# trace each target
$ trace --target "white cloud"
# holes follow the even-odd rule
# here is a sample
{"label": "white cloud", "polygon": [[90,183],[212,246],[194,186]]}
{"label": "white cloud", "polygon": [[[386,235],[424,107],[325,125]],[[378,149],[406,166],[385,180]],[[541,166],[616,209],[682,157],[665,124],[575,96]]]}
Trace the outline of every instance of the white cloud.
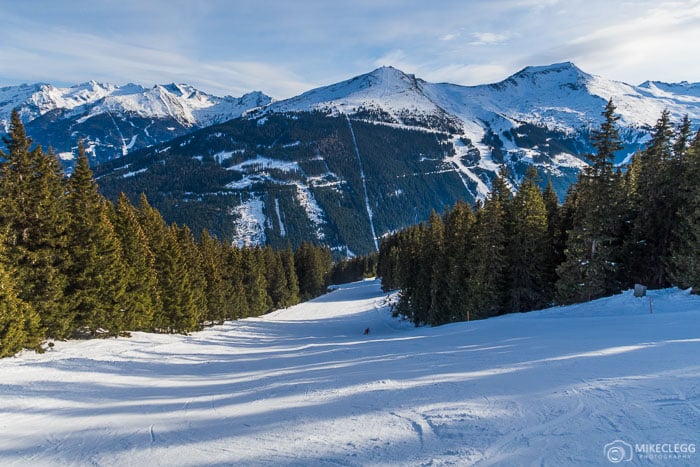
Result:
{"label": "white cloud", "polygon": [[469,44],[476,45],[490,45],[499,44],[504,42],[512,37],[508,34],[502,34],[490,32],[476,32],[471,34],[475,40]]}
{"label": "white cloud", "polygon": [[195,2],[168,0],[105,2],[74,1],[68,6],[45,0],[37,0],[35,7],[21,2],[3,13],[3,26],[0,30],[0,85],[34,80],[68,84],[95,79],[120,84],[131,81],[146,85],[173,81],[186,82],[212,93],[237,95],[259,89],[280,99],[368,71],[374,66],[391,65],[428,80],[472,84],[499,81],[526,65],[541,65],[570,60],[588,72],[633,83],[648,79],[700,81],[700,58],[696,44],[700,43],[700,0],[675,1],[643,0],[613,2],[606,0],[469,0],[441,0],[438,5],[418,0],[361,0],[349,3],[302,0],[295,2],[240,0],[233,9],[225,0]]}
{"label": "white cloud", "polygon": [[[312,83],[304,82],[295,74],[282,65],[252,61],[218,60],[199,60],[176,51],[117,41],[92,34],[75,32],[54,27],[39,34],[27,31],[5,29],[0,32],[0,60],[3,64],[2,77],[24,77],[23,80],[78,83],[93,79],[121,84],[132,82],[147,85],[174,81],[188,83],[212,93],[239,95],[252,90],[262,90],[276,97],[289,97],[312,87]],[[22,45],[9,46],[10,42]],[[7,40],[12,35],[12,42]]]}

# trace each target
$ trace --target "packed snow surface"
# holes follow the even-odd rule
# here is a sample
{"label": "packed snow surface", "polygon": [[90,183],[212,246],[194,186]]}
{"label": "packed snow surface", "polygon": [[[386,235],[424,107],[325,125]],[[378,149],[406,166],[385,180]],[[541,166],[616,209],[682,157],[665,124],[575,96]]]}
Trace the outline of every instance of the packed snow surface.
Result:
{"label": "packed snow surface", "polygon": [[[345,285],[316,300],[258,318],[226,323],[189,336],[134,333],[131,338],[62,342],[42,355],[29,352],[0,362],[0,465],[361,465],[609,465],[604,446],[611,455],[633,456],[628,465],[700,465],[700,453],[694,452],[700,436],[700,298],[675,289],[652,292],[650,297],[635,298],[629,293],[580,305],[431,328],[416,328],[391,316],[377,280]],[[660,445],[674,453],[652,452]]]}

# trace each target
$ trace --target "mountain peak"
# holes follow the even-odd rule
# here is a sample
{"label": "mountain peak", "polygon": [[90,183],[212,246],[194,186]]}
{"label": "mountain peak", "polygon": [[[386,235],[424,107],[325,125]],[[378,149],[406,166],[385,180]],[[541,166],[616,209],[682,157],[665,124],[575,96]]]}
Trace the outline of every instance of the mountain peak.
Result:
{"label": "mountain peak", "polygon": [[510,77],[513,78],[519,78],[534,77],[555,74],[577,79],[591,77],[579,68],[572,62],[567,61],[564,62],[541,66],[527,66]]}

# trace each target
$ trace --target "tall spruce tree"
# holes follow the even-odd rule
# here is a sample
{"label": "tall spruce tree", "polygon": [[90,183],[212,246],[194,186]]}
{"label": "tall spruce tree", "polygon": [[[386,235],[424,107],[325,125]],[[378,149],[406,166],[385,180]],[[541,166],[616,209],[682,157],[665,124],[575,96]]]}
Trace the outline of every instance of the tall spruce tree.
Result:
{"label": "tall spruce tree", "polygon": [[504,311],[507,298],[507,245],[509,238],[510,207],[512,196],[507,181],[505,168],[502,168],[499,174],[492,182],[492,190],[482,206],[477,212],[477,217],[474,233],[474,249],[472,253],[473,264],[468,289],[474,301],[474,309],[473,318],[483,318],[500,314]]}
{"label": "tall spruce tree", "polygon": [[692,287],[693,294],[700,294],[700,187],[697,182],[700,178],[700,129],[695,136],[683,159],[683,175],[679,182],[680,186],[679,194],[680,198],[679,221],[675,241],[672,247],[671,254],[672,277],[675,283],[683,287]]}
{"label": "tall spruce tree", "polygon": [[535,167],[531,165],[528,169],[519,190],[514,197],[512,203],[512,232],[507,251],[508,259],[509,297],[507,309],[511,311],[528,311],[544,307],[551,298],[549,294],[550,288],[547,275],[547,255],[550,248],[548,236],[547,209],[537,182],[538,175]]}
{"label": "tall spruce tree", "polygon": [[272,308],[284,308],[289,301],[290,290],[281,256],[280,254],[269,246],[265,246],[262,251],[268,294],[272,301]]}
{"label": "tall spruce tree", "polygon": [[300,294],[298,277],[296,273],[294,261],[294,254],[290,245],[288,245],[281,253],[281,259],[287,283],[288,291],[286,301],[280,304],[281,307],[287,307],[295,305],[300,302],[299,294]]}
{"label": "tall spruce tree", "polygon": [[447,289],[447,279],[449,271],[449,263],[445,248],[445,227],[442,217],[433,211],[430,216],[424,244],[422,248],[424,259],[422,263],[429,282],[429,289],[430,303],[425,322],[432,325],[437,325],[449,322],[450,311],[448,310],[449,302],[449,293]]}
{"label": "tall spruce tree", "polygon": [[447,264],[447,274],[445,280],[445,289],[447,301],[445,308],[447,322],[453,322],[471,319],[470,313],[474,307],[472,299],[468,292],[469,277],[471,272],[472,252],[474,248],[473,231],[476,221],[476,217],[470,206],[463,202],[458,202],[445,217],[445,253]]}
{"label": "tall spruce tree", "polygon": [[566,248],[566,260],[558,267],[557,300],[561,303],[572,303],[590,300],[620,292],[620,276],[619,265],[622,257],[621,238],[624,210],[622,185],[619,173],[614,170],[614,153],[622,147],[616,123],[619,117],[615,115],[615,107],[611,99],[607,104],[603,113],[604,120],[599,130],[592,132],[592,141],[597,152],[589,156],[591,164],[584,170],[574,188],[576,199],[572,216],[572,226],[568,233]]}
{"label": "tall spruce tree", "polygon": [[0,169],[0,229],[6,229],[5,241],[7,261],[13,265],[18,297],[38,313],[49,338],[66,338],[72,329],[74,317],[67,306],[64,294],[67,283],[66,269],[68,260],[67,239],[67,220],[63,176],[58,160],[50,153],[46,155],[39,146],[31,150],[31,140],[27,136],[18,112],[13,110],[8,137],[2,138],[7,148],[7,153],[0,151],[0,159],[4,159]]}
{"label": "tall spruce tree", "polygon": [[149,246],[147,237],[138,220],[136,209],[125,194],[121,193],[117,201],[114,224],[116,233],[121,243],[126,274],[126,287],[124,299],[124,325],[126,330],[148,330],[152,328],[153,317],[162,307],[155,268],[155,260],[154,255]]}
{"label": "tall spruce tree", "polygon": [[41,327],[39,314],[27,303],[20,299],[16,292],[16,286],[11,269],[5,258],[3,236],[0,234],[0,358],[14,355],[21,350],[25,348],[37,350],[41,350],[40,345],[44,337],[44,331]]}
{"label": "tall spruce tree", "polygon": [[198,245],[202,259],[203,272],[206,285],[207,311],[205,317],[207,321],[220,324],[225,320],[231,318],[234,314],[232,307],[233,283],[225,278],[225,273],[226,247],[219,242],[209,234],[208,230],[203,229]]}
{"label": "tall spruce tree", "polygon": [[545,272],[547,287],[546,297],[549,297],[548,301],[553,301],[555,294],[555,286],[557,279],[556,268],[566,259],[564,254],[566,239],[566,232],[568,228],[565,224],[563,209],[559,204],[559,199],[553,187],[551,180],[549,180],[543,193],[543,199],[547,215],[547,246]]}
{"label": "tall spruce tree", "polygon": [[671,283],[669,267],[670,263],[671,248],[675,241],[675,233],[679,223],[678,212],[681,206],[681,194],[679,190],[680,170],[680,162],[676,157],[673,146],[674,130],[667,110],[662,113],[653,130],[651,141],[645,150],[635,156],[630,171],[632,181],[629,197],[632,208],[631,231],[625,246],[627,270],[631,283],[641,283],[653,288],[668,287]]}
{"label": "tall spruce tree", "polygon": [[172,227],[176,235],[183,253],[189,279],[191,293],[194,304],[195,316],[193,317],[196,328],[206,315],[207,307],[207,297],[205,292],[207,287],[202,255],[191,230],[185,225],[181,226],[173,225]]}
{"label": "tall spruce tree", "polygon": [[263,250],[259,247],[248,247],[243,249],[243,274],[248,306],[248,312],[249,316],[259,316],[272,310],[273,303],[268,293]]}
{"label": "tall spruce tree", "polygon": [[243,250],[236,248],[228,248],[225,250],[224,273],[224,280],[230,283],[232,288],[232,294],[229,300],[229,304],[231,308],[231,314],[230,318],[238,319],[250,316],[248,300],[246,289],[244,283],[245,275],[243,254]]}
{"label": "tall spruce tree", "polygon": [[127,286],[126,275],[126,267],[123,261],[121,245],[110,218],[108,202],[99,194],[82,143],[79,143],[78,156],[75,168],[68,185],[67,208],[70,217],[69,228],[69,248],[70,256],[69,281],[66,290],[66,297],[75,317],[75,326],[87,327],[93,336],[99,329],[104,329],[111,335],[116,335],[125,329],[126,323],[125,295]]}
{"label": "tall spruce tree", "polygon": [[330,251],[327,247],[317,246],[303,241],[294,255],[294,261],[296,272],[299,282],[300,296],[302,300],[308,300],[324,293],[327,285],[326,282],[327,275],[330,271],[332,263]]}
{"label": "tall spruce tree", "polygon": [[139,221],[149,243],[149,249],[154,252],[155,263],[154,263],[162,307],[156,309],[153,319],[153,329],[159,332],[171,332],[186,333],[199,327],[198,319],[202,310],[197,310],[197,302],[192,290],[186,259],[175,229],[167,225],[158,211],[149,204],[145,195],[141,195],[138,208]]}

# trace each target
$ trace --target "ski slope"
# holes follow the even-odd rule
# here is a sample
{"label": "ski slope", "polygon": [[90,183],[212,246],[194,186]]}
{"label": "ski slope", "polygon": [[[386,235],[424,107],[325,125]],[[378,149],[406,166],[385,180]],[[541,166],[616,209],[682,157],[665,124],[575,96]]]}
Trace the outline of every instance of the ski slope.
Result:
{"label": "ski slope", "polygon": [[[135,333],[131,338],[62,342],[42,355],[27,352],[0,363],[0,465],[492,465],[610,465],[604,449],[612,456],[622,454],[622,465],[700,465],[694,446],[700,442],[700,298],[674,289],[652,292],[653,315],[649,313],[649,298],[635,298],[629,293],[580,305],[433,328],[418,328],[391,317],[377,280],[345,285],[316,300],[258,318],[226,323],[186,337]],[[670,445],[674,453],[641,452],[645,448]],[[637,450],[628,463],[624,443]]]}

